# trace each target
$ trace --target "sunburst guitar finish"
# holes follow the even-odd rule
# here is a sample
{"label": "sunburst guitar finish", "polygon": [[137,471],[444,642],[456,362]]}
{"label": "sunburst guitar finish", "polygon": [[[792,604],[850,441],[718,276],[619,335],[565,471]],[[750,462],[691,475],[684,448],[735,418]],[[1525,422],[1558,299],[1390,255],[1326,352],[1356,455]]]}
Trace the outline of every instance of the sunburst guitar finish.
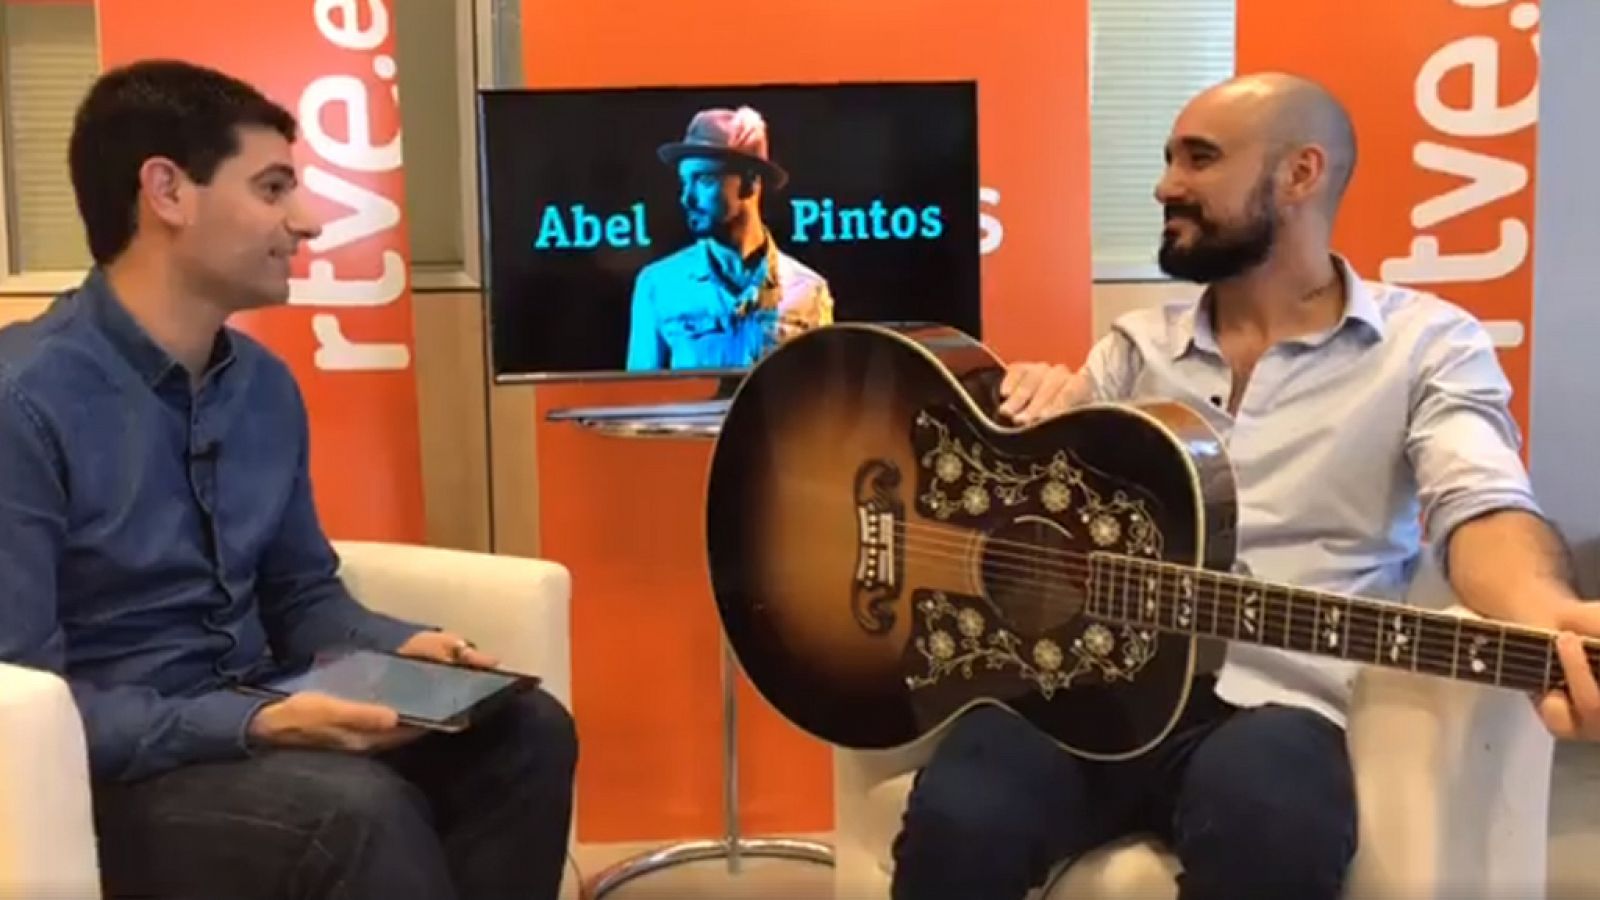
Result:
{"label": "sunburst guitar finish", "polygon": [[852,748],[893,748],[919,739],[975,703],[1003,703],[1079,756],[1108,759],[1136,756],[1168,733],[1184,703],[1193,671],[1196,635],[1131,616],[1090,616],[1095,555],[1225,572],[1233,563],[1235,511],[1232,471],[1215,433],[1192,411],[1178,404],[1089,406],[1030,428],[1007,427],[996,414],[1003,365],[983,345],[950,329],[838,325],[795,338],[767,357],[745,378],[730,407],[715,446],[708,485],[707,526],[710,574],[721,623],[740,665],[766,700],[797,726],[829,743]]}

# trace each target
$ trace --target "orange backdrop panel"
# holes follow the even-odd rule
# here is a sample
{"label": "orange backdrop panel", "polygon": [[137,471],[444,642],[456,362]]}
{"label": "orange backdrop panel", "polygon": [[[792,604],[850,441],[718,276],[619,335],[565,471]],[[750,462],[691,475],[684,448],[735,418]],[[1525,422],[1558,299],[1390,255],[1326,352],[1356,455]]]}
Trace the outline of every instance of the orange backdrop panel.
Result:
{"label": "orange backdrop panel", "polygon": [[[975,79],[979,85],[983,242],[983,324],[986,340],[1006,357],[1080,361],[1091,339],[1086,10],[1083,0],[1017,0],[989,9],[968,0],[777,0],[730,8],[724,0],[609,0],[600,4],[524,0],[525,81],[544,88]],[[563,425],[540,424],[541,552],[574,570],[574,696],[584,747],[579,769],[579,840],[635,840],[715,834],[721,825],[720,766],[719,633],[705,568],[703,497],[709,444],[607,439]],[[781,720],[741,679],[741,808],[745,829],[768,832],[821,831],[832,828],[831,751]],[[707,396],[708,383],[631,384],[542,387],[539,414],[560,406]]]}
{"label": "orange backdrop panel", "polygon": [[291,365],[306,400],[312,435],[312,477],[325,528],[336,538],[421,542],[424,530],[409,277],[409,247],[405,220],[392,8],[383,0],[351,5],[363,13],[346,19],[336,5],[291,0],[97,0],[102,64],[108,68],[148,57],[176,58],[214,67],[249,82],[300,118],[301,138],[294,149],[304,195],[324,223],[324,233],[298,256],[290,306],[234,316],[232,324],[263,341]]}
{"label": "orange backdrop panel", "polygon": [[1344,0],[1337,14],[1309,14],[1305,5],[1277,0],[1238,0],[1238,70],[1284,70],[1320,80],[1347,104],[1358,131],[1359,163],[1335,235],[1335,245],[1367,276],[1433,291],[1467,308],[1518,345],[1502,347],[1502,360],[1516,392],[1513,409],[1526,434],[1532,302],[1532,231],[1535,206],[1539,5],[1488,0]]}

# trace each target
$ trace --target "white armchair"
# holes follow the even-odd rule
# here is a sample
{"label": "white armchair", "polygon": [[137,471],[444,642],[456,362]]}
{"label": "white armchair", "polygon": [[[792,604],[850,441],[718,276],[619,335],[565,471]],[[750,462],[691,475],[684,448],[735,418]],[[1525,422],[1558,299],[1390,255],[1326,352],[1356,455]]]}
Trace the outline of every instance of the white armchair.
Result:
{"label": "white armchair", "polygon": [[[1540,900],[1546,893],[1547,837],[1553,742],[1525,696],[1513,692],[1371,668],[1356,679],[1348,730],[1359,808],[1359,845],[1345,895],[1352,898],[1379,897],[1394,900],[1513,897]],[[892,865],[891,842],[899,830],[914,771],[927,760],[939,736],[935,734],[912,746],[889,752],[836,751],[836,897],[886,898]],[[1040,900],[1152,900],[1176,897],[1177,860],[1154,840],[1135,836],[1097,850],[1063,871],[1039,895]],[[1411,591],[1414,603],[1464,614],[1432,565],[1424,567]]]}
{"label": "white armchair", "polygon": [[[499,657],[507,668],[539,674],[545,689],[571,709],[571,673],[569,631],[571,582],[568,570],[552,562],[416,546],[345,541],[335,546],[343,561],[341,573],[354,595],[373,609],[470,635],[485,651]],[[0,897],[99,897],[99,879],[84,739],[80,721],[64,681],[51,674],[0,663]]]}

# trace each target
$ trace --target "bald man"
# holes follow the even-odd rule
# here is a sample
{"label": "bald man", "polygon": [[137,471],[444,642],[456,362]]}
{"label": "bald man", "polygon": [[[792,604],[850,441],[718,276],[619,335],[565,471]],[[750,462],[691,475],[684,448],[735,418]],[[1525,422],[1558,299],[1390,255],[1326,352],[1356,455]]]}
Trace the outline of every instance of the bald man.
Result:
{"label": "bald man", "polygon": [[[1300,79],[1273,74],[1239,78],[1204,92],[1181,111],[1166,146],[1168,164],[1154,194],[1166,213],[1158,262],[1172,276],[1205,286],[1196,301],[1126,314],[1077,370],[1028,362],[1011,367],[1002,386],[1003,415],[1025,426],[1081,403],[1175,399],[1199,411],[1226,441],[1238,477],[1238,556],[1255,577],[1400,603],[1421,560],[1423,531],[1461,600],[1486,617],[1598,633],[1597,605],[1576,603],[1564,547],[1540,515],[1518,454],[1520,437],[1508,409],[1510,389],[1484,328],[1460,308],[1429,294],[1364,280],[1329,245],[1336,212],[1356,166],[1356,139],[1347,112],[1322,87]],[[1019,718],[993,707],[977,707],[954,722],[916,781],[895,849],[895,900],[1020,900],[1059,864],[1128,832],[1154,833],[1179,857],[1181,900],[1265,897],[1328,900],[1341,896],[1357,842],[1357,810],[1344,730],[1355,665],[1236,643],[1219,669],[1196,678],[1180,721],[1159,745],[1131,761],[1097,762],[1071,756]],[[1554,733],[1591,735],[1600,719],[1600,691],[1566,638],[1560,648],[1572,694],[1543,698],[1541,710]]]}

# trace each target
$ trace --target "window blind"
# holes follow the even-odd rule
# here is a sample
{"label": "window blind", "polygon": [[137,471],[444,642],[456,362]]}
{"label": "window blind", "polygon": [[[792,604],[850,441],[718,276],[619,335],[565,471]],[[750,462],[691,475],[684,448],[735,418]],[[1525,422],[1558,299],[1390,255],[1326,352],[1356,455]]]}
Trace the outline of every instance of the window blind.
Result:
{"label": "window blind", "polygon": [[[67,147],[75,109],[99,73],[96,21],[92,3],[10,3],[0,0],[0,138],[0,177],[6,177],[7,217],[11,269],[20,272],[84,270],[91,262],[73,197],[67,160]],[[395,5],[396,39],[404,141],[407,207],[413,262],[420,266],[457,269],[463,264],[464,201],[460,171],[460,135],[473,121],[462,113],[471,104],[460,96],[457,67],[472,62],[459,59],[455,5],[441,0],[399,0]]]}
{"label": "window blind", "polygon": [[462,115],[463,108],[472,109],[471,100],[460,96],[457,68],[473,61],[459,59],[457,33],[456,4],[447,0],[395,0],[395,51],[401,107],[407,220],[413,265],[454,270],[464,266],[463,215],[476,215],[465,211],[460,169],[462,129],[474,127],[474,118]]}
{"label": "window blind", "polygon": [[0,4],[0,37],[5,41],[1,51],[0,90],[4,90],[3,144],[9,213],[12,268],[18,271],[83,270],[91,263],[72,192],[66,153],[75,109],[99,72],[95,11],[92,4]]}
{"label": "window blind", "polygon": [[1155,262],[1163,214],[1152,195],[1164,167],[1161,153],[1175,116],[1196,93],[1235,74],[1235,0],[1090,0],[1090,23],[1092,243],[1095,274],[1100,281],[1163,278]]}

